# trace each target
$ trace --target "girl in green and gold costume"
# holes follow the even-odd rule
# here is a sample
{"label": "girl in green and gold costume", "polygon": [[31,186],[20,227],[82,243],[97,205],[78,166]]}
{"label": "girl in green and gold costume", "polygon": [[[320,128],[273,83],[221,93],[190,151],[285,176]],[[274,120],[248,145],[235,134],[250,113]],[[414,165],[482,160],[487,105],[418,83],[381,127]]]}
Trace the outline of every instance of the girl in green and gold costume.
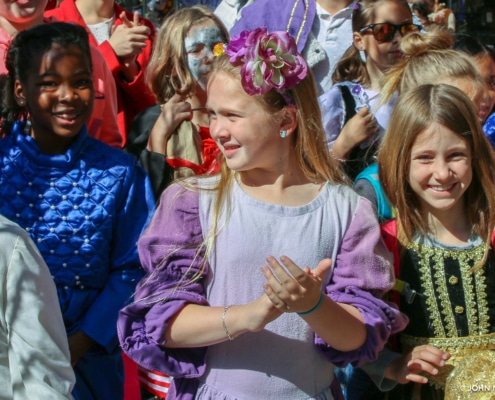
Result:
{"label": "girl in green and gold costume", "polygon": [[[480,399],[493,394],[495,361],[495,259],[492,242],[495,223],[495,164],[492,152],[479,124],[475,105],[465,94],[453,86],[441,84],[420,86],[402,95],[393,113],[379,152],[378,160],[380,179],[385,192],[397,212],[397,218],[383,226],[384,238],[389,248],[396,253],[396,274],[403,294],[398,302],[401,310],[411,319],[398,342],[404,356],[396,358],[390,363],[385,375],[402,383],[412,382],[401,387],[401,395],[391,392],[389,398],[422,399]],[[485,392],[472,389],[489,388]]]}

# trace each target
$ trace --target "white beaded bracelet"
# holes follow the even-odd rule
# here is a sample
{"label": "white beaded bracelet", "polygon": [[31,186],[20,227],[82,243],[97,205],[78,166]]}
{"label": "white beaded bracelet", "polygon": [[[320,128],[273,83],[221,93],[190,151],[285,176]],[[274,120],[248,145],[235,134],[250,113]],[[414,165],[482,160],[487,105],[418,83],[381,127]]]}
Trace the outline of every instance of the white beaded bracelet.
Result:
{"label": "white beaded bracelet", "polygon": [[227,311],[231,306],[230,304],[229,306],[225,306],[223,311],[221,321],[222,319],[222,325],[227,336],[230,341],[234,340],[234,339],[230,334],[225,323],[225,316]]}

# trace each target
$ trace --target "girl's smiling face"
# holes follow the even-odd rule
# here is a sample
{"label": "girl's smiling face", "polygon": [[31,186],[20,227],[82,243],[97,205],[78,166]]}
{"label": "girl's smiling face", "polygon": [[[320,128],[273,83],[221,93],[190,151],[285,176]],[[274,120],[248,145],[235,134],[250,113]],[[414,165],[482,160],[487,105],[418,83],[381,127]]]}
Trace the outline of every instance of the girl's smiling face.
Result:
{"label": "girl's smiling face", "polygon": [[187,56],[187,61],[189,70],[200,87],[205,91],[209,73],[211,69],[211,65],[214,59],[213,49],[216,44],[227,42],[220,28],[216,25],[214,21],[210,19],[206,19],[193,25],[190,29],[184,43]]}
{"label": "girl's smiling face", "polygon": [[270,171],[275,170],[285,163],[290,151],[290,138],[280,138],[281,122],[276,117],[265,111],[260,103],[244,92],[240,83],[230,76],[223,72],[218,72],[210,80],[208,84],[208,107],[210,114],[210,133],[225,157],[228,168],[237,171]]}
{"label": "girl's smiling face", "polygon": [[447,211],[452,215],[464,212],[464,195],[472,180],[472,158],[471,149],[467,140],[440,124],[435,123],[417,136],[412,147],[408,178],[409,185],[417,196],[424,212],[435,214],[439,212]]}
{"label": "girl's smiling face", "polygon": [[0,0],[0,16],[12,23],[24,23],[35,20],[37,18],[42,17],[47,1],[48,0]]}
{"label": "girl's smiling face", "polygon": [[64,48],[54,44],[48,51],[33,58],[33,65],[26,82],[15,81],[14,97],[18,100],[24,100],[29,113],[32,126],[31,135],[44,153],[56,154],[65,152],[75,137],[89,118],[93,109],[94,93],[90,63],[88,56],[75,46]]}

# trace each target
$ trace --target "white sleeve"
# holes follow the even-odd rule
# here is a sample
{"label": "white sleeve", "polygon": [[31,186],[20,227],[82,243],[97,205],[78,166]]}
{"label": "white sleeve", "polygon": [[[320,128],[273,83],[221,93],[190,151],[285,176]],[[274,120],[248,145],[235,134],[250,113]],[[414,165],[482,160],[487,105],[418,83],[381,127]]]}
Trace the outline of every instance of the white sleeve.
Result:
{"label": "white sleeve", "polygon": [[450,12],[448,16],[447,25],[448,29],[449,29],[454,32],[456,31],[456,18],[454,12]]}
{"label": "white sleeve", "polygon": [[386,347],[378,354],[378,357],[376,361],[362,365],[360,368],[368,374],[368,375],[379,389],[380,391],[385,392],[391,390],[397,386],[398,382],[385,378],[385,371],[389,364],[403,355],[394,352]]}
{"label": "white sleeve", "polygon": [[252,4],[255,0],[222,0],[218,5],[214,11],[214,14],[220,19],[227,29],[229,32],[235,24],[240,18],[242,9],[246,6]]}
{"label": "white sleeve", "polygon": [[[6,274],[1,278],[4,303],[2,308],[4,315],[0,321],[6,325],[0,330],[7,333],[6,339],[8,347],[7,363],[0,361],[10,374],[13,398],[46,399],[72,399],[71,392],[76,379],[70,363],[70,357],[66,332],[64,326],[55,285],[48,269],[34,243],[21,229],[10,229],[7,225],[7,231],[1,228],[0,232],[3,251],[11,254],[1,257],[0,262],[6,261]],[[9,247],[4,246],[8,243]]]}

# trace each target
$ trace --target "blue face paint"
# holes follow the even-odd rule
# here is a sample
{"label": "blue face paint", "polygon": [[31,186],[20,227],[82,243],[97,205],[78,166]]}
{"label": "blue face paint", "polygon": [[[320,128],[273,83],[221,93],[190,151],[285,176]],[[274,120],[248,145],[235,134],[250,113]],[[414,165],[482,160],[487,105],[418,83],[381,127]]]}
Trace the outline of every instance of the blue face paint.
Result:
{"label": "blue face paint", "polygon": [[201,24],[197,26],[193,26],[189,31],[184,43],[187,54],[188,68],[200,87],[205,91],[208,77],[214,57],[213,53],[213,49],[215,45],[222,42],[227,42],[221,30],[212,22],[208,21],[208,24]]}

